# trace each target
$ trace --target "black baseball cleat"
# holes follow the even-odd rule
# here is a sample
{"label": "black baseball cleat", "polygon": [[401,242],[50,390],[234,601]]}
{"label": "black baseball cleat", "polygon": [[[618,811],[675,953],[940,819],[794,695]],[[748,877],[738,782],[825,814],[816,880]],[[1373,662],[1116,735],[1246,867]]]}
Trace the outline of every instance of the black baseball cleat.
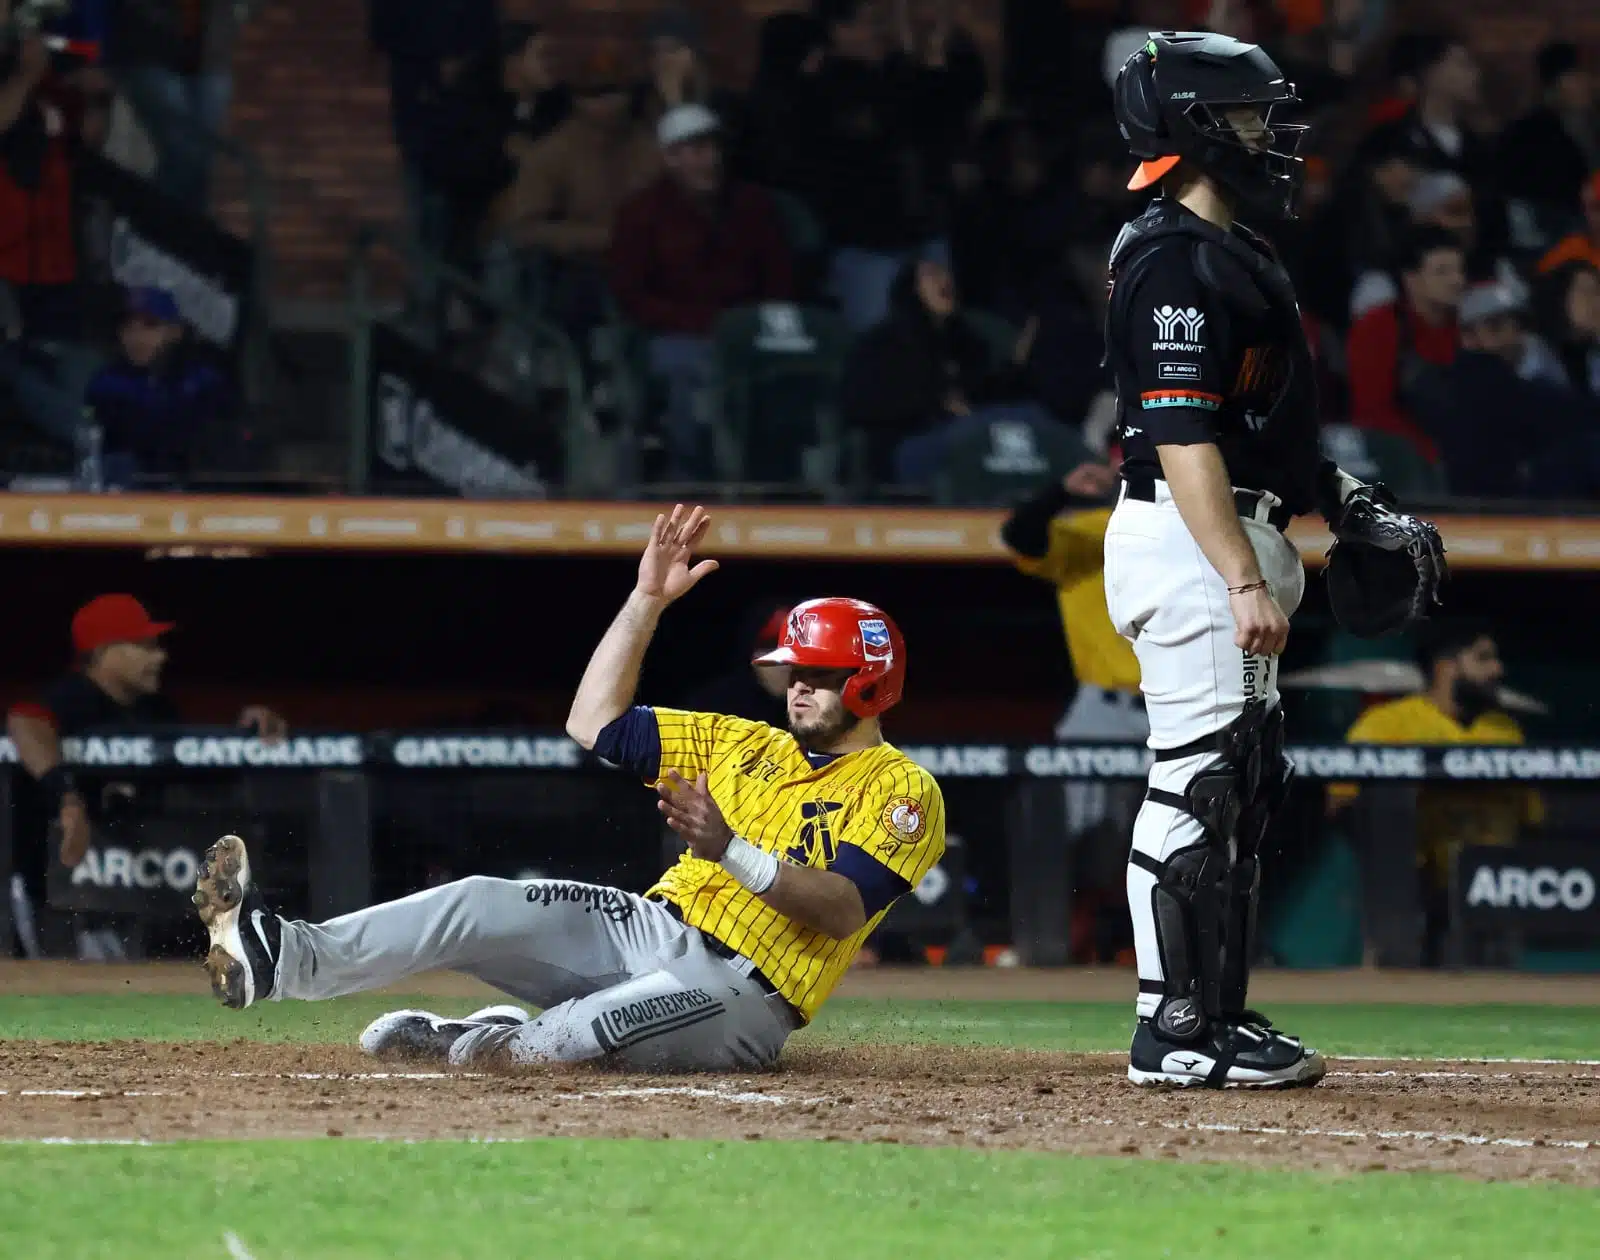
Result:
{"label": "black baseball cleat", "polygon": [[1130,1052],[1129,1080],[1140,1085],[1202,1086],[1212,1088],[1279,1088],[1316,1085],[1326,1073],[1326,1063],[1318,1051],[1305,1047],[1298,1039],[1256,1022],[1214,1023],[1206,1034],[1191,1043],[1165,1038],[1151,1023],[1141,1019],[1136,1028]]}
{"label": "black baseball cleat", "polygon": [[209,848],[200,866],[193,901],[209,934],[210,948],[205,963],[215,996],[228,1007],[240,1009],[270,996],[275,986],[276,971],[281,945],[281,921],[266,905],[251,881],[249,859],[242,838],[227,834]]}
{"label": "black baseball cleat", "polygon": [[453,1044],[467,1033],[484,1026],[517,1027],[530,1021],[532,1016],[523,1008],[507,1005],[485,1007],[461,1019],[453,1019],[418,1010],[399,1010],[379,1016],[361,1034],[359,1045],[365,1053],[381,1059],[447,1061]]}

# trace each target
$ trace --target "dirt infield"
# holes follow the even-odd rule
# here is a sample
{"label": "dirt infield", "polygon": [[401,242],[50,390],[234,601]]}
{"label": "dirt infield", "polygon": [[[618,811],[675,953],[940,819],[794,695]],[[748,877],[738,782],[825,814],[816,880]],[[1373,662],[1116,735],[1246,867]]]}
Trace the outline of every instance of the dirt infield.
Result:
{"label": "dirt infield", "polygon": [[[379,1065],[344,1047],[229,1044],[79,1043],[0,1041],[0,1138],[13,1140],[152,1141],[200,1137],[464,1137],[508,1139],[553,1135],[820,1139],[1043,1150],[1340,1170],[1437,1170],[1490,1179],[1534,1178],[1600,1185],[1600,1066],[1338,1061],[1321,1089],[1271,1094],[1135,1091],[1124,1082],[1119,1057],[947,1048],[794,1048],[776,1073],[753,1077],[646,1077],[572,1068],[489,1075]],[[957,997],[968,984],[990,997],[1100,997],[1096,973],[861,973],[849,982],[855,994]],[[197,968],[0,968],[0,992],[197,991]],[[1532,982],[1526,977],[1427,977],[1451,1001],[1591,1001],[1600,987],[1587,980]],[[1426,994],[1417,977],[1325,977],[1302,1000],[1418,1000]],[[455,980],[405,988],[474,997],[480,990]],[[1263,972],[1263,1000],[1306,980]],[[1127,974],[1112,973],[1125,997]]]}

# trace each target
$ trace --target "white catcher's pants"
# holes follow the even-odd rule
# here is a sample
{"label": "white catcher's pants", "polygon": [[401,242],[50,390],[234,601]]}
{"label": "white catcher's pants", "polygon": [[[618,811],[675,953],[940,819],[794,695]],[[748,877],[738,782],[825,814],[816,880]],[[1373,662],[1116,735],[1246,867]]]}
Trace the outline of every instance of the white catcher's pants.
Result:
{"label": "white catcher's pants", "polygon": [[663,905],[618,889],[554,880],[513,881],[477,875],[317,924],[285,920],[274,998],[323,999],[391,985],[420,972],[442,968],[467,972],[544,1011],[515,1034],[517,1061],[575,1061],[610,1056],[636,1069],[662,1071],[736,1070],[770,1067],[799,1020],[791,1008],[746,974],[748,967],[710,952],[700,932],[679,922]]}
{"label": "white catcher's pants", "polygon": [[[1233,642],[1235,630],[1225,581],[1209,563],[1184,524],[1165,484],[1157,481],[1157,503],[1122,498],[1110,519],[1105,542],[1107,608],[1118,631],[1131,641],[1140,664],[1152,750],[1174,748],[1219,731],[1240,715],[1247,700],[1262,699],[1270,706],[1278,704],[1278,659],[1245,655]],[[1256,553],[1263,576],[1286,615],[1292,615],[1302,600],[1306,576],[1296,547],[1264,520],[1245,519],[1242,523]],[[1160,861],[1201,841],[1202,827],[1190,814],[1146,800],[1134,825],[1132,848]],[[1142,991],[1164,980],[1151,900],[1155,876],[1130,863],[1126,880]],[[1214,758],[1209,752],[1152,765],[1149,786],[1182,794],[1198,770]],[[1154,1015],[1160,994],[1141,992],[1137,1006],[1142,1017]],[[1276,503],[1268,496],[1259,514]]]}

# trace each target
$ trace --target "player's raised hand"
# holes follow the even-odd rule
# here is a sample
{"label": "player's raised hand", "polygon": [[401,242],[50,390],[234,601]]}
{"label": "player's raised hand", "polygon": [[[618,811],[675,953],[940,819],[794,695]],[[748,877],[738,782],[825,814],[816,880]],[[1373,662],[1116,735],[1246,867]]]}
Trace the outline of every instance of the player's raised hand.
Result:
{"label": "player's raised hand", "polygon": [[672,602],[686,593],[702,578],[719,568],[716,560],[703,560],[690,567],[693,551],[705,536],[710,524],[709,514],[700,505],[688,510],[678,503],[669,514],[658,514],[640,562],[636,589],[642,594]]}
{"label": "player's raised hand", "polygon": [[657,788],[660,799],[658,806],[668,825],[685,840],[694,856],[711,861],[720,861],[733,835],[709,791],[708,776],[703,773],[692,783],[686,780],[675,770],[670,770]]}

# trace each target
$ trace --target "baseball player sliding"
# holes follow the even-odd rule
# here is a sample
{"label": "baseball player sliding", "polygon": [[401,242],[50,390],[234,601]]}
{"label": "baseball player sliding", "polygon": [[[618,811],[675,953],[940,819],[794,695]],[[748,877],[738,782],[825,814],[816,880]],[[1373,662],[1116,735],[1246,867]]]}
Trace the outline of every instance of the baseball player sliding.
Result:
{"label": "baseball player sliding", "polygon": [[1118,389],[1122,485],[1105,540],[1107,606],[1138,658],[1155,760],[1135,827],[1126,881],[1140,978],[1129,1074],[1135,1083],[1213,1086],[1314,1084],[1326,1072],[1322,1056],[1245,1006],[1254,941],[1261,841],[1287,790],[1294,766],[1286,757],[1276,667],[1305,584],[1298,552],[1282,533],[1294,515],[1319,510],[1336,536],[1328,566],[1330,601],[1339,621],[1357,635],[1394,631],[1427,613],[1446,570],[1435,527],[1399,512],[1385,487],[1363,485],[1320,456],[1313,365],[1290,281],[1267,242],[1236,222],[1236,213],[1288,217],[1300,162],[1292,153],[1303,126],[1281,126],[1272,115],[1298,98],[1262,49],[1222,35],[1162,32],[1129,58],[1115,83],[1114,106],[1123,135],[1142,162],[1129,187],[1160,187],[1148,210],[1125,227],[1111,253],[1107,340]]}
{"label": "baseball player sliding", "polygon": [[770,1067],[790,1034],[813,1017],[889,907],[928,873],[944,851],[945,809],[935,780],[884,740],[878,718],[901,699],[907,662],[901,633],[879,608],[841,597],[810,600],[792,609],[779,646],[758,661],[788,669],[788,731],[733,717],[633,705],[641,664],[662,612],[718,567],[714,560],[690,561],[710,522],[706,512],[679,507],[657,519],[640,562],[636,586],[595,650],[572,703],[566,729],[583,747],[655,784],[666,821],[686,841],[686,853],[644,894],[561,881],[472,877],[315,925],[273,915],[252,883],[245,844],[225,836],[206,853],[193,898],[211,939],[206,965],[217,997],[235,1009],[266,998],[320,999],[386,986],[427,969],[463,970],[542,1010],[537,1019],[515,1006],[489,1007],[460,1020],[412,1010],[382,1015],[362,1033],[362,1047],[375,1055],[429,1056],[461,1065],[493,1056],[519,1064],[611,1058],[641,1070],[726,1070]]}

